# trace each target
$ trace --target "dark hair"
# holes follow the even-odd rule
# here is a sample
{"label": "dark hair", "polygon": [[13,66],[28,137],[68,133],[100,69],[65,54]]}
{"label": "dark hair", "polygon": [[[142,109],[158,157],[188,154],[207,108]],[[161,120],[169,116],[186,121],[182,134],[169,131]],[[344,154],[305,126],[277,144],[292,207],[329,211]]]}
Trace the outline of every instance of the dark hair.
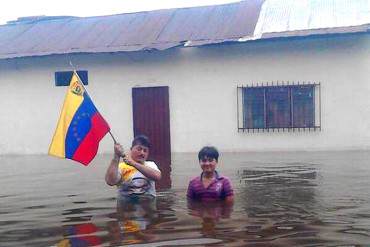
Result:
{"label": "dark hair", "polygon": [[151,145],[150,141],[148,137],[144,135],[138,135],[133,139],[131,147],[133,147],[137,145],[141,145],[145,147],[150,148],[151,146]]}
{"label": "dark hair", "polygon": [[213,158],[218,162],[219,153],[217,149],[215,147],[211,146],[205,146],[199,151],[198,155],[198,159],[199,161],[204,158]]}

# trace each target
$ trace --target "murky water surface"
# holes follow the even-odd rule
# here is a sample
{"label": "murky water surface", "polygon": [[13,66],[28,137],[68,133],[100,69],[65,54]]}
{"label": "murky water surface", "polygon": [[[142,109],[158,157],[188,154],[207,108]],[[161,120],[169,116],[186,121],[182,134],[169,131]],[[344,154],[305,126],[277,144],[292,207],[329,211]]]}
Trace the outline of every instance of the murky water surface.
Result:
{"label": "murky water surface", "polygon": [[231,179],[236,193],[235,204],[231,207],[221,204],[211,205],[188,204],[185,196],[188,180],[200,172],[195,154],[173,154],[172,171],[164,171],[166,180],[160,185],[168,188],[159,188],[157,201],[130,205],[117,203],[116,198],[116,188],[105,185],[104,174],[111,156],[98,156],[88,168],[71,161],[45,156],[0,156],[0,246],[184,246],[370,246],[370,152],[307,152],[303,153],[244,153],[222,154],[218,171]]}

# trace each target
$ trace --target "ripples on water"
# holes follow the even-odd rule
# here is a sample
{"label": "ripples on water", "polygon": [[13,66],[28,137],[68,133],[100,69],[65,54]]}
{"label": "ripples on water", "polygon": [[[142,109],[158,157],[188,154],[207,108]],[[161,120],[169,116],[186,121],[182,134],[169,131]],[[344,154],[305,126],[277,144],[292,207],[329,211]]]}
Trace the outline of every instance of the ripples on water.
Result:
{"label": "ripples on water", "polygon": [[185,196],[188,181],[200,171],[196,159],[196,154],[174,154],[171,174],[165,171],[167,178],[166,185],[171,184],[171,188],[160,188],[156,202],[131,205],[117,205],[115,188],[105,186],[104,175],[110,156],[98,156],[88,168],[67,160],[61,160],[46,156],[0,156],[1,171],[0,176],[0,246],[191,246],[363,246],[370,246],[370,167],[368,163],[370,152],[318,152],[316,153],[256,153],[222,154],[218,170],[231,179],[236,193],[234,207],[218,204],[203,205],[187,203]]}

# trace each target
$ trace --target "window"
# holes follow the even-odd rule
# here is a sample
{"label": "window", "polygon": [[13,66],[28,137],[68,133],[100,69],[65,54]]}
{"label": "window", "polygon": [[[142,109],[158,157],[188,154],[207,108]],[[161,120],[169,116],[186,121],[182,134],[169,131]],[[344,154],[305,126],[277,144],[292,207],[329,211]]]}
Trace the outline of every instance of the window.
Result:
{"label": "window", "polygon": [[[55,72],[55,85],[58,86],[69,86],[73,73],[73,71],[57,71],[59,72]],[[79,70],[81,71],[77,71],[77,73],[84,85],[88,85],[88,71],[84,70]]]}
{"label": "window", "polygon": [[268,85],[246,86],[238,87],[238,130],[245,131],[256,130],[260,131],[271,130],[314,130],[320,129],[320,124],[321,120],[320,113],[320,84],[313,83],[313,84],[274,85]]}

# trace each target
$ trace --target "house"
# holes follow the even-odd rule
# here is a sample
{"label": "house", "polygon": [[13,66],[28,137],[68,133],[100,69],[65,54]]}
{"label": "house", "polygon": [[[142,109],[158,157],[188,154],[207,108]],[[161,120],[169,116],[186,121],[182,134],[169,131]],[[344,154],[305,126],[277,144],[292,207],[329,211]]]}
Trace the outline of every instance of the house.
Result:
{"label": "house", "polygon": [[[162,10],[107,16],[82,18],[72,17],[53,17],[21,18],[0,27],[0,137],[0,154],[46,154],[59,116],[66,90],[62,77],[76,69],[84,75],[87,90],[101,113],[109,123],[113,134],[124,147],[129,147],[134,133],[144,133],[150,136],[155,145],[154,154],[174,152],[196,152],[204,145],[215,145],[223,152],[370,149],[370,80],[368,75],[370,66],[370,8],[367,0],[352,1],[346,0],[249,0],[224,5]],[[112,152],[112,139],[107,135],[101,143],[99,153]]]}

